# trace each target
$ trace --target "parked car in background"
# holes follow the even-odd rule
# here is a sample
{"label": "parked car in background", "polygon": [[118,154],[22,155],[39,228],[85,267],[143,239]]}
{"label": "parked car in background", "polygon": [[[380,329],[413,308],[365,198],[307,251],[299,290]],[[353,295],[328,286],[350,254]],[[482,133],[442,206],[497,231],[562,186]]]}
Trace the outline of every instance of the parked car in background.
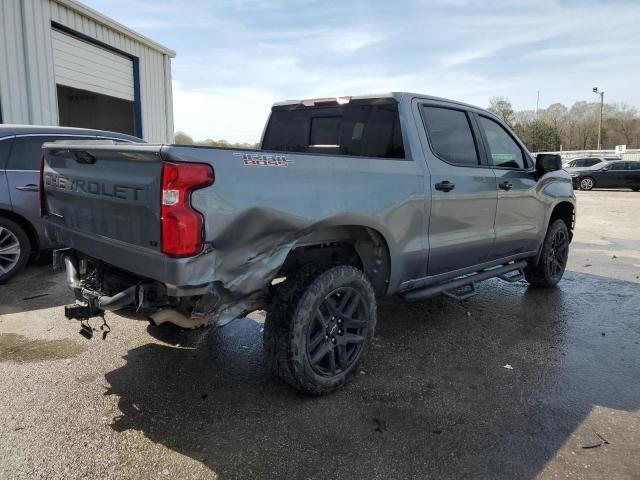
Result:
{"label": "parked car in background", "polygon": [[587,169],[597,170],[605,166],[606,163],[620,160],[620,157],[582,157],[571,160],[563,165],[563,167],[567,172],[571,173],[575,171]]}
{"label": "parked car in background", "polygon": [[42,143],[63,140],[115,140],[121,142],[141,142],[139,138],[117,133],[88,129],[42,126],[0,125],[0,283],[6,281],[24,267],[31,256],[41,250],[53,247],[44,236],[39,215],[39,178],[41,149]]}
{"label": "parked car in background", "polygon": [[630,188],[634,191],[640,191],[640,161],[625,161],[619,160],[611,162],[605,162],[597,169],[592,168],[578,169],[570,172],[574,187],[583,190],[591,190],[594,188]]}

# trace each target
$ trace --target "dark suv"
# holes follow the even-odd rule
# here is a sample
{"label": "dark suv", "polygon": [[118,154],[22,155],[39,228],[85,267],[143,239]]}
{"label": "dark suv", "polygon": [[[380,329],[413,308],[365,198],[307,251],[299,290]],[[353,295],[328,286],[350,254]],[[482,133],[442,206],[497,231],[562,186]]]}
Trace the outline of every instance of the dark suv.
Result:
{"label": "dark suv", "polygon": [[60,127],[8,125],[0,125],[0,283],[4,282],[23,268],[32,254],[52,246],[44,236],[39,216],[39,178],[41,147],[43,143],[61,140],[104,139],[126,142],[142,142],[137,138],[122,134],[96,130]]}
{"label": "dark suv", "polygon": [[605,163],[601,168],[593,169],[579,169],[570,172],[574,187],[583,190],[591,190],[594,188],[629,188],[635,191],[640,191],[640,161],[614,161]]}

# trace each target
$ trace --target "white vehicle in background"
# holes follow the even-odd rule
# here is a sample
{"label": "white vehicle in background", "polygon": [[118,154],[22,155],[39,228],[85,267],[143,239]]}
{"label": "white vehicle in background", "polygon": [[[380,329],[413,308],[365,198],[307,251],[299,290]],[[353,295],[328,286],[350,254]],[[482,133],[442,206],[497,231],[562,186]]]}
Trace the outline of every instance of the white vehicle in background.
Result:
{"label": "white vehicle in background", "polygon": [[570,173],[585,170],[598,170],[605,166],[607,163],[621,159],[618,157],[609,157],[591,156],[589,157],[582,157],[571,160],[563,164],[563,169]]}

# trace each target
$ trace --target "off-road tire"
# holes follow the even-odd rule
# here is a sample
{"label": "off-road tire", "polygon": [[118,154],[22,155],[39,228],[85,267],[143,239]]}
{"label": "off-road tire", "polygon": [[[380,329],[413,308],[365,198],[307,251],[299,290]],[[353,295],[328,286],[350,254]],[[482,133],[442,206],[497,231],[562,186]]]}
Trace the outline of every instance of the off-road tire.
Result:
{"label": "off-road tire", "polygon": [[580,178],[578,181],[578,185],[581,190],[588,191],[592,190],[595,186],[595,180],[591,177],[586,177]]}
{"label": "off-road tire", "polygon": [[[569,250],[570,234],[566,223],[561,219],[556,219],[549,227],[546,234],[539,260],[535,263],[535,259],[529,260],[529,264],[525,267],[524,272],[526,280],[532,285],[537,287],[550,288],[555,286],[561,279],[565,271]],[[554,272],[550,259],[556,248],[554,241],[557,242],[559,237],[564,237],[566,244],[561,248],[566,248],[564,255],[564,259],[559,267],[555,266],[559,271]]]}
{"label": "off-road tire", "polygon": [[[11,240],[16,239],[19,245],[20,252],[16,263],[10,262],[13,264],[10,268],[8,267],[9,257],[2,256],[3,265],[6,261],[5,272],[1,267],[0,270],[0,284],[4,283],[24,268],[30,258],[31,252],[31,245],[28,237],[24,230],[15,222],[6,218],[0,217],[0,255],[2,255],[2,250],[3,246],[6,248]],[[10,239],[7,232],[11,235]]]}
{"label": "off-road tire", "polygon": [[[333,392],[348,381],[364,362],[374,333],[377,312],[375,295],[369,280],[363,272],[352,266],[341,265],[321,267],[313,266],[304,268],[281,283],[275,286],[271,304],[266,317],[263,336],[266,356],[273,372],[285,382],[304,394],[316,396]],[[317,373],[312,365],[307,349],[307,334],[313,323],[317,310],[327,297],[340,288],[347,288],[355,290],[361,295],[363,308],[368,312],[366,316],[368,324],[363,334],[364,340],[357,356],[347,367],[332,376],[324,376]]]}

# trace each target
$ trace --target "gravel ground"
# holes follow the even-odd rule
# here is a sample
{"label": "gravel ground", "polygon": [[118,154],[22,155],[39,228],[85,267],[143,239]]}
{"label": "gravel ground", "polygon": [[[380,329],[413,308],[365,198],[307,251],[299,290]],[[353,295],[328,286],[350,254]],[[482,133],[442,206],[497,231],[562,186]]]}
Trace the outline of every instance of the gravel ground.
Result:
{"label": "gravel ground", "polygon": [[36,263],[0,291],[0,478],[223,478],[401,478],[581,478],[640,479],[640,194],[626,191],[578,192],[578,220],[568,271],[558,288],[548,291],[529,289],[525,283],[484,282],[476,296],[462,303],[442,297],[415,305],[391,298],[380,303],[378,329],[368,364],[348,387],[328,397],[313,399],[300,396],[271,376],[263,361],[260,313],[203,334],[156,327],[112,313],[105,317],[112,330],[104,342],[99,335],[88,341],[78,335],[78,324],[64,319],[62,305],[71,301],[61,274],[51,274],[46,260]]}

